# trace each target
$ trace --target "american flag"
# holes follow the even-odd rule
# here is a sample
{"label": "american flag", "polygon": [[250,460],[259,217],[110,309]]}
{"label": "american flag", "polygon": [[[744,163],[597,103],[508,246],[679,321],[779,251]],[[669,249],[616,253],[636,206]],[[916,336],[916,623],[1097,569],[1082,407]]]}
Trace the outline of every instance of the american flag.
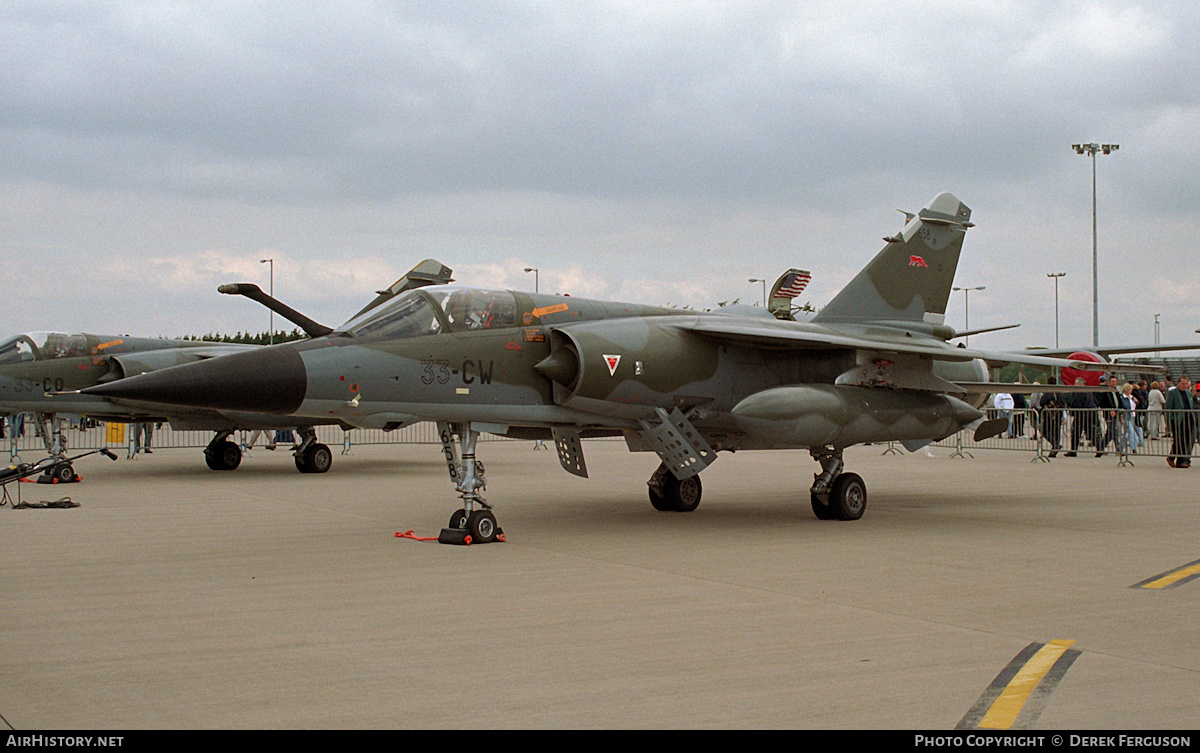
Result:
{"label": "american flag", "polygon": [[793,269],[788,272],[781,278],[774,296],[777,297],[791,299],[797,297],[805,288],[811,279],[811,274],[806,271]]}

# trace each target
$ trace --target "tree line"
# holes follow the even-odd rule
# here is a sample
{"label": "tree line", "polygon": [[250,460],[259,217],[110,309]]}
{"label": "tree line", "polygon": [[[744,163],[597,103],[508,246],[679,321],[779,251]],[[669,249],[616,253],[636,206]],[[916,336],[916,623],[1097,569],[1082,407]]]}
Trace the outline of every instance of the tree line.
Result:
{"label": "tree line", "polygon": [[208,333],[203,335],[186,335],[178,339],[193,341],[261,345],[266,345],[306,339],[308,336],[296,327],[289,331],[281,330],[276,331],[272,340],[271,332],[263,332],[253,333],[240,331],[235,334]]}

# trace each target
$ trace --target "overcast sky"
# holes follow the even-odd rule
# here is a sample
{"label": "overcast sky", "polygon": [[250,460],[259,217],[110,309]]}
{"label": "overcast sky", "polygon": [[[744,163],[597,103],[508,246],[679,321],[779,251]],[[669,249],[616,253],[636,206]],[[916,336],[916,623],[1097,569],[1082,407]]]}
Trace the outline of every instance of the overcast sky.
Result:
{"label": "overcast sky", "polygon": [[[803,299],[823,306],[903,223],[897,209],[915,211],[946,189],[974,210],[956,284],[971,288],[970,327],[1021,323],[1017,330],[971,338],[979,348],[1054,344],[1054,272],[1061,272],[1061,344],[1091,343],[1092,164],[1070,144],[1094,141],[1121,145],[1097,161],[1102,342],[1153,342],[1153,314],[1161,314],[1163,342],[1200,338],[1200,260],[1193,251],[1200,193],[1200,86],[1200,4],[1189,3],[1073,2],[525,2],[517,1],[171,2],[6,0],[0,7],[0,241],[5,267],[3,335],[36,328],[170,336],[267,328],[266,309],[215,292],[225,282],[250,281],[267,288],[271,257],[276,295],[324,324],[337,325],[422,258],[440,259],[464,283],[532,290],[537,266],[543,292],[705,308],[727,300],[758,301],[763,291],[748,278],[775,277],[792,265],[812,270],[814,279]],[[954,293],[947,322],[964,329],[964,294]]]}

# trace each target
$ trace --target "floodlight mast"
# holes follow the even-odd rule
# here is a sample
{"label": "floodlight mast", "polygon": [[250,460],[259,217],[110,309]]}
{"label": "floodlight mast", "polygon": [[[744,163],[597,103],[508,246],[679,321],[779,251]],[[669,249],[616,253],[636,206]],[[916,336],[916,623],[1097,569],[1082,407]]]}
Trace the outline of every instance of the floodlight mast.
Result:
{"label": "floodlight mast", "polygon": [[1119,149],[1119,144],[1109,144],[1089,143],[1087,144],[1075,144],[1071,146],[1078,155],[1089,155],[1092,159],[1093,215],[1093,347],[1099,347],[1098,323],[1098,287],[1097,254],[1097,218],[1096,183],[1096,162],[1095,158],[1097,152],[1107,155]]}
{"label": "floodlight mast", "polygon": [[[986,289],[986,286],[978,286],[974,287],[952,287],[952,291],[964,291],[964,312],[965,318],[964,327],[964,331],[969,332],[969,292],[973,290],[980,291]],[[969,334],[964,337],[964,343],[969,345]]]}
{"label": "floodlight mast", "polygon": [[[269,286],[270,294],[272,298],[274,297],[273,284],[273,256],[272,258],[260,260],[260,263],[269,264],[270,271]],[[274,311],[273,308],[270,312],[269,321],[269,344],[274,345],[274,332],[273,317]]]}
{"label": "floodlight mast", "polygon": [[757,282],[762,283],[762,297],[764,309],[767,305],[767,301],[766,288],[767,280],[762,278],[749,278],[747,282],[753,283]]}
{"label": "floodlight mast", "polygon": [[1055,349],[1059,348],[1059,300],[1058,289],[1059,279],[1066,276],[1066,272],[1060,272],[1056,273],[1047,273],[1047,278],[1054,278],[1055,292]]}

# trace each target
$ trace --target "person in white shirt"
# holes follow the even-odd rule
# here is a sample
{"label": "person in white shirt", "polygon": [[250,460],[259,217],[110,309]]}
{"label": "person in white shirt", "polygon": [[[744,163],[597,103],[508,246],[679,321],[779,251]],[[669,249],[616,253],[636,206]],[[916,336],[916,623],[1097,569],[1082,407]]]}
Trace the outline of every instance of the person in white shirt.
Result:
{"label": "person in white shirt", "polygon": [[1148,405],[1146,419],[1146,428],[1149,438],[1158,440],[1163,430],[1163,410],[1166,400],[1161,388],[1163,384],[1154,380],[1150,385],[1150,389],[1148,393]]}
{"label": "person in white shirt", "polygon": [[1007,393],[996,393],[994,400],[994,406],[1004,417],[1008,419],[1008,428],[1005,435],[1009,438],[1012,438],[1012,411],[1014,407],[1014,400],[1011,394]]}

